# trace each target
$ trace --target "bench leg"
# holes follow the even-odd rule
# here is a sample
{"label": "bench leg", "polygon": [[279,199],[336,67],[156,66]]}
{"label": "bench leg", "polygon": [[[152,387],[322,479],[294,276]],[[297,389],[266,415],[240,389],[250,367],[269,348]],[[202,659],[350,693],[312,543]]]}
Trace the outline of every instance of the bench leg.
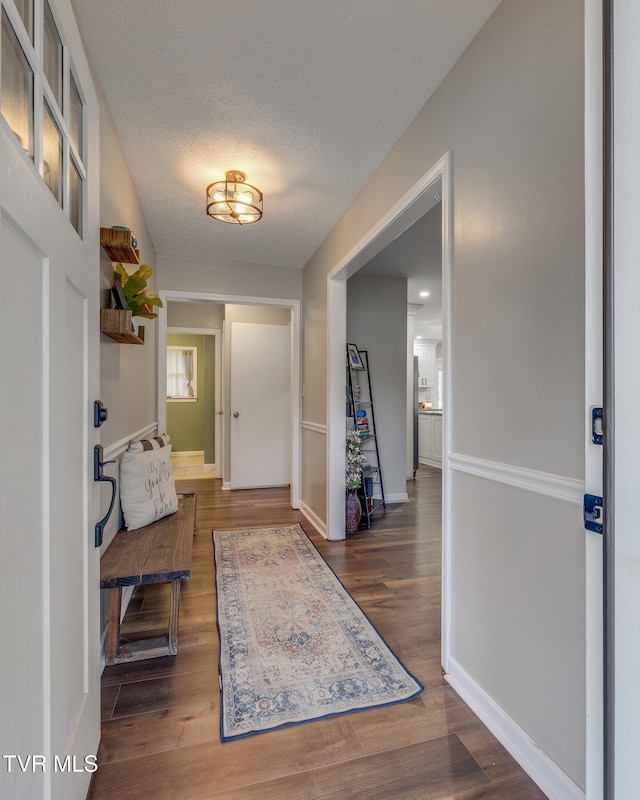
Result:
{"label": "bench leg", "polygon": [[178,631],[179,609],[180,600],[181,580],[175,580],[171,582],[170,608],[168,642],[168,655],[176,655],[178,648]]}
{"label": "bench leg", "polygon": [[122,591],[121,587],[109,588],[109,603],[108,630],[106,652],[106,665],[110,666],[116,663],[116,658],[120,637],[120,622]]}

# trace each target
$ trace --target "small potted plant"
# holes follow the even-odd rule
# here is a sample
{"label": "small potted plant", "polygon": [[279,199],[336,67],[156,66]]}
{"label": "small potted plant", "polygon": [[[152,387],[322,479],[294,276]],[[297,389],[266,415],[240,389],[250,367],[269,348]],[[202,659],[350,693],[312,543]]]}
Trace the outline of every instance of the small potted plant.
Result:
{"label": "small potted plant", "polygon": [[142,317],[150,319],[156,318],[158,314],[153,311],[153,307],[163,307],[163,303],[154,290],[148,288],[147,281],[154,274],[151,266],[143,264],[134,272],[129,274],[122,264],[119,262],[114,265],[114,282],[113,293],[116,307],[131,311],[133,317]]}
{"label": "small potted plant", "polygon": [[345,463],[346,473],[346,532],[351,533],[357,531],[362,511],[360,501],[357,495],[357,489],[361,486],[362,480],[361,468],[366,462],[366,457],[360,449],[360,437],[357,431],[353,429],[348,429],[346,435],[346,459]]}

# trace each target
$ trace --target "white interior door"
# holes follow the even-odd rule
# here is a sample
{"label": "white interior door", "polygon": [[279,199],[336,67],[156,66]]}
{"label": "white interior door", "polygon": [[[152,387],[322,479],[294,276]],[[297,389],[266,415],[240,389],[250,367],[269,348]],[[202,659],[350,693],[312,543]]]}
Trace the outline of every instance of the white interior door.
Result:
{"label": "white interior door", "polygon": [[64,45],[64,64],[70,64],[68,42],[73,43],[75,77],[84,97],[83,157],[80,215],[84,237],[79,236],[70,220],[69,138],[66,118],[58,122],[61,191],[59,202],[43,179],[50,167],[43,155],[51,145],[52,127],[42,135],[43,81],[34,56],[35,147],[33,160],[25,153],[7,122],[0,117],[0,362],[3,377],[0,383],[0,515],[2,531],[0,538],[0,753],[0,796],[10,798],[82,800],[86,795],[99,740],[100,725],[99,550],[94,547],[94,525],[98,515],[91,454],[98,435],[92,424],[92,405],[99,387],[98,232],[99,152],[97,103],[68,2],[51,3]]}
{"label": "white interior door", "polygon": [[291,359],[291,339],[290,326],[237,322],[231,322],[231,340],[230,387],[231,393],[230,422],[230,489],[250,488],[289,485],[291,478],[291,415],[290,411]]}

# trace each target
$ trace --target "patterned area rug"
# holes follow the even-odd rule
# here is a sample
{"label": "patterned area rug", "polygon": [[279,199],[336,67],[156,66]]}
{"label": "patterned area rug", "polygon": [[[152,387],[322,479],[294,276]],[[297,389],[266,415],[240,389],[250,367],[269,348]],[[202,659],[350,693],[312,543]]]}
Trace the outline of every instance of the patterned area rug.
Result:
{"label": "patterned area rug", "polygon": [[225,741],[314,720],[406,701],[418,696],[425,687],[406,670],[317,551],[299,524],[283,527],[214,531],[218,626],[220,634],[221,740]]}

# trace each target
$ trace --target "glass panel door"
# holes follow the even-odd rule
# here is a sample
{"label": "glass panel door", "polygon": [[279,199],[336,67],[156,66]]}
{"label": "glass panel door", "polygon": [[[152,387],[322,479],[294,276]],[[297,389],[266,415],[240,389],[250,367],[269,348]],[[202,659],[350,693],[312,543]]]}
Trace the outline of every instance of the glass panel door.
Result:
{"label": "glass panel door", "polygon": [[58,201],[62,206],[62,137],[48,105],[45,100],[44,105],[43,134],[43,178]]}
{"label": "glass panel door", "polygon": [[2,13],[1,70],[1,110],[3,116],[17,137],[22,147],[33,160],[34,155],[33,142],[33,90],[34,82],[32,70],[10,22],[3,9]]}

